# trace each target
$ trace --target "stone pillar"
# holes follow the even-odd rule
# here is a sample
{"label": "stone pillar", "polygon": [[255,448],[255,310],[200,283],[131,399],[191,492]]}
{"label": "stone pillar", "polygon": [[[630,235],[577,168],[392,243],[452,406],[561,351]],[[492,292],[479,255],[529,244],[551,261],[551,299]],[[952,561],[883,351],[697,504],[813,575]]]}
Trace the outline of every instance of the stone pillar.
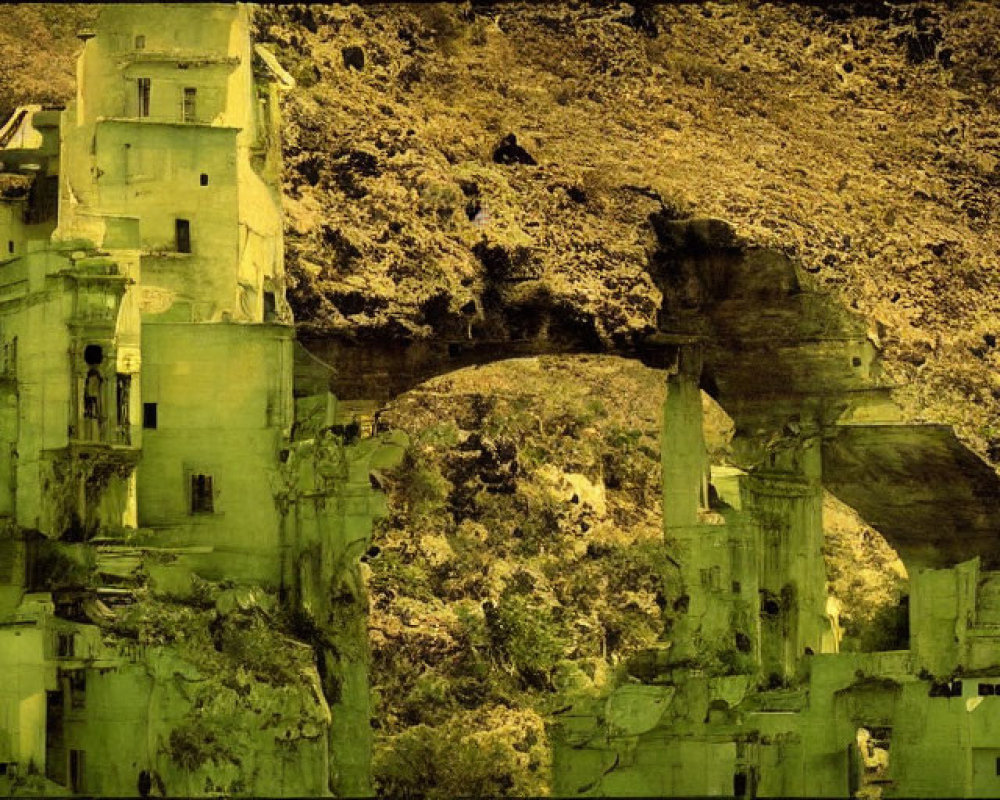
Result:
{"label": "stone pillar", "polygon": [[822,514],[821,449],[817,439],[802,439],[772,457],[766,465],[753,471],[742,487],[742,502],[755,529],[759,562],[759,610],[761,625],[761,667],[765,677],[772,676],[784,681],[794,677],[799,660],[808,653],[819,653],[827,626],[825,613],[826,603],[825,567],[822,552],[823,537]]}
{"label": "stone pillar", "polygon": [[664,531],[698,525],[699,509],[707,506],[706,464],[707,456],[703,433],[700,385],[701,357],[696,346],[683,346],[680,353],[677,372],[668,376],[661,434],[661,457]]}
{"label": "stone pillar", "polygon": [[728,609],[719,608],[715,602],[713,579],[721,584],[721,572],[716,563],[720,552],[717,546],[726,529],[714,525],[711,530],[703,523],[701,511],[707,507],[707,455],[703,433],[702,405],[700,388],[701,354],[698,344],[685,344],[680,347],[676,370],[668,376],[661,433],[662,511],[664,533],[679,564],[683,590],[675,609],[675,620],[670,635],[672,644],[669,659],[674,664],[696,664],[706,656],[704,643],[706,636],[714,638],[718,628],[728,624]]}

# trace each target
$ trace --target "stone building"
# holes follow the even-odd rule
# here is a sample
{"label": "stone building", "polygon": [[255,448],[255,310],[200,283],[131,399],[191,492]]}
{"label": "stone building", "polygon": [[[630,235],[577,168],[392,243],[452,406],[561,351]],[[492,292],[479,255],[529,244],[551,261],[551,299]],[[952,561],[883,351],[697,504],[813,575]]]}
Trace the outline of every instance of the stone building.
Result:
{"label": "stone building", "polygon": [[[106,624],[132,590],[119,582],[141,568],[162,596],[189,596],[193,576],[262,587],[309,603],[302,560],[328,569],[356,523],[366,535],[380,506],[363,467],[377,447],[346,457],[339,438],[319,454],[301,423],[294,442],[293,323],[284,292],[279,94],[295,83],[266,48],[251,41],[251,9],[244,4],[106,5],[92,31],[83,31],[76,99],[64,108],[20,107],[0,131],[0,514],[0,781],[37,773],[72,792],[119,795],[235,789],[261,794],[325,794],[328,790],[330,712],[313,665],[299,706],[278,706],[291,728],[255,734],[252,764],[186,771],[164,755],[165,743],[192,703],[178,677],[203,679],[169,647],[147,647],[110,635]],[[101,579],[74,592],[42,592],[55,553]],[[314,472],[339,459],[346,471],[338,480],[316,480]],[[325,394],[310,403],[333,408]]]}

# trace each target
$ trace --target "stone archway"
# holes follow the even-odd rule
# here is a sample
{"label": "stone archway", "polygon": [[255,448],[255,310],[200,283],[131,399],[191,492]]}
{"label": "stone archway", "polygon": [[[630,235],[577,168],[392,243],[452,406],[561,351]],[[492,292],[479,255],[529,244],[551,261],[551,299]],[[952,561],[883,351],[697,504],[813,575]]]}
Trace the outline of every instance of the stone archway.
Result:
{"label": "stone archway", "polygon": [[[656,330],[626,346],[609,347],[585,334],[549,338],[543,325],[527,337],[385,344],[328,339],[304,341],[303,378],[345,400],[367,399],[378,404],[433,376],[514,356],[600,351],[637,360],[661,370],[669,385],[664,419],[679,435],[663,439],[664,528],[682,547],[676,563],[686,590],[675,607],[685,621],[674,631],[675,647],[662,666],[689,668],[712,633],[732,637],[732,622],[740,608],[747,621],[719,668],[741,672],[742,656],[760,665],[774,689],[796,680],[803,660],[830,647],[822,553],[822,499],[825,486],[871,521],[911,566],[944,568],[980,555],[988,566],[996,561],[996,545],[986,534],[1000,513],[1000,487],[994,474],[941,426],[903,426],[890,400],[891,388],[880,380],[878,355],[861,321],[814,288],[791,260],[776,251],[744,246],[724,223],[714,220],[659,221],[656,227],[662,250],[650,267],[665,299]],[[729,412],[735,425],[734,462],[747,473],[743,498],[752,535],[745,541],[711,525],[713,502],[700,435],[700,390],[706,391]],[[753,552],[762,558],[762,566],[727,570],[704,546],[706,538],[719,538],[717,553]],[[710,614],[709,596],[732,586],[723,616]],[[314,366],[325,361],[335,365],[334,374],[320,374]],[[940,490],[927,478],[948,475]]]}

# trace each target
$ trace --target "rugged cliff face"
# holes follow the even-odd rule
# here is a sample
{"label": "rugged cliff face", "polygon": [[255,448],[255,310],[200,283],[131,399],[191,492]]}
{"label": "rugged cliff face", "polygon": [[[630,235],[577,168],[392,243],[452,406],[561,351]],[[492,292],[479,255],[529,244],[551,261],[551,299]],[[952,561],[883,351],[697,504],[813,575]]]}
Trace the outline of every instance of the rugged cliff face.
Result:
{"label": "rugged cliff face", "polygon": [[[602,5],[339,6],[283,9],[261,16],[260,25],[301,83],[286,107],[289,261],[297,281],[293,294],[302,323],[355,336],[517,338],[517,310],[554,309],[559,318],[589,332],[594,346],[611,346],[650,328],[659,297],[644,272],[651,248],[648,214],[723,216],[747,239],[790,251],[845,303],[863,312],[887,354],[889,376],[903,385],[897,396],[911,416],[956,423],[962,436],[983,454],[1000,449],[992,423],[1000,387],[994,378],[997,244],[995,192],[998,176],[996,36],[1000,19],[993,4],[875,3],[833,5],[764,4]],[[509,133],[517,136],[517,148],[497,148]]]}

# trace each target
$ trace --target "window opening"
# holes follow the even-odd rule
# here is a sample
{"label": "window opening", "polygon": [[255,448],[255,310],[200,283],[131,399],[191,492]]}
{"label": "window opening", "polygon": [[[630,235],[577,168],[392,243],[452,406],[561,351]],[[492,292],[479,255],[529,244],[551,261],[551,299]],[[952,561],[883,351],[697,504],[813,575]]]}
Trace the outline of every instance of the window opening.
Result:
{"label": "window opening", "polygon": [[15,244],[13,240],[9,240],[8,243],[8,252],[12,254],[14,253],[15,249]]}
{"label": "window opening", "polygon": [[71,749],[69,755],[70,789],[75,793],[82,793],[84,790],[84,772],[85,754],[83,750]]}
{"label": "window opening", "polygon": [[855,740],[861,768],[857,777],[857,791],[855,796],[879,798],[883,795],[881,789],[888,777],[891,754],[891,728],[877,727],[868,728],[862,727],[857,730]]}
{"label": "window opening", "polygon": [[185,87],[183,90],[182,115],[182,120],[186,122],[192,122],[196,120],[196,99],[197,93],[195,88],[189,87]]}
{"label": "window opening", "polygon": [[191,476],[191,514],[214,513],[213,492],[213,479],[211,475],[197,474]]}
{"label": "window opening", "polygon": [[57,658],[70,658],[74,656],[74,636],[70,633],[57,633],[56,646],[56,651]]}
{"label": "window opening", "polygon": [[84,360],[87,365],[94,366],[101,364],[103,360],[103,350],[100,345],[90,344],[85,347],[83,355],[84,356]]}
{"label": "window opening", "polygon": [[145,35],[135,35],[134,44],[134,48],[137,50],[141,50],[145,48],[146,40]]}
{"label": "window opening", "polygon": [[779,600],[771,593],[761,589],[761,616],[770,620],[776,619],[781,614],[781,606]]}
{"label": "window opening", "polygon": [[200,186],[207,186],[209,183],[209,176],[205,173],[200,173]]}
{"label": "window opening", "polygon": [[84,437],[89,440],[98,440],[100,432],[100,424],[103,417],[102,401],[104,380],[96,366],[91,366],[88,370],[84,381],[83,394]]}
{"label": "window opening", "polygon": [[71,702],[71,708],[76,709],[81,709],[85,707],[86,689],[86,674],[84,670],[80,669],[69,672],[69,683]]}
{"label": "window opening", "polygon": [[137,80],[138,102],[138,117],[149,117],[150,113],[151,80],[148,78],[140,78]]}
{"label": "window opening", "polygon": [[124,444],[130,444],[130,415],[131,375],[119,373],[116,377],[116,414],[119,437]]}
{"label": "window opening", "polygon": [[175,223],[176,245],[177,252],[184,253],[191,253],[191,245],[190,224],[189,220],[183,219],[176,219]]}
{"label": "window opening", "polygon": [[143,428],[148,429],[156,429],[158,422],[157,403],[143,403]]}

